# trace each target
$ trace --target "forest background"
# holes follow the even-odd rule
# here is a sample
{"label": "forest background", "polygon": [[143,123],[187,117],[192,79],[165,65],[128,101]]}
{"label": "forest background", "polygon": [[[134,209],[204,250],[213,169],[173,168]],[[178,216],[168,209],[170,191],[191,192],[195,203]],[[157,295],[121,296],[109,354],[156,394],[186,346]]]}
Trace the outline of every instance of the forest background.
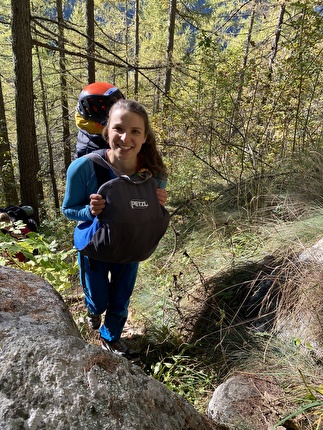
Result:
{"label": "forest background", "polygon": [[[131,0],[125,1],[3,0],[0,5],[0,120],[1,206],[22,203],[33,206],[41,232],[20,244],[30,258],[29,264],[19,264],[23,270],[31,270],[45,277],[61,292],[67,293],[76,276],[75,250],[71,249],[73,224],[62,217],[60,209],[64,192],[66,170],[73,158],[77,133],[74,117],[79,92],[88,82],[107,81],[116,85],[126,97],[136,99],[147,108],[169,173],[168,204],[173,224],[154,257],[142,265],[134,307],[138,319],[157,326],[162,337],[175,325],[170,308],[180,317],[180,304],[188,289],[224,269],[268,252],[266,239],[275,237],[268,246],[286,253],[290,243],[282,233],[282,227],[293,220],[298,232],[296,242],[312,242],[321,236],[322,202],[322,122],[323,5],[318,1],[227,1]],[[314,215],[316,228],[306,229],[302,238],[299,223],[307,218]],[[173,366],[162,366],[164,358],[159,355],[154,369],[155,375]],[[203,388],[213,372],[208,368],[207,377],[202,378]],[[2,237],[3,245],[15,252],[15,245],[5,243]],[[188,399],[195,401],[197,394],[189,392]],[[37,246],[40,255],[34,256],[31,250]]]}

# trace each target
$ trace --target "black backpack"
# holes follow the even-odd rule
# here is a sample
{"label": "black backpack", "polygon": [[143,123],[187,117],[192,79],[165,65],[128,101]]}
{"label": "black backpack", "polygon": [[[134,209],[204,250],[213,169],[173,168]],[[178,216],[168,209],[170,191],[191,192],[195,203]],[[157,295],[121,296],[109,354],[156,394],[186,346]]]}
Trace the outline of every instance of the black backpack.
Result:
{"label": "black backpack", "polygon": [[142,261],[151,256],[167,229],[169,222],[169,215],[166,209],[159,203],[156,192],[157,182],[147,170],[133,179],[119,172],[98,153],[93,152],[84,156],[86,156],[99,165],[114,172],[118,177],[109,180],[101,185],[97,191],[106,199],[106,205],[101,214],[92,221],[84,222],[77,225],[74,232],[74,244],[77,250],[92,259],[102,261],[118,263],[126,263]]}
{"label": "black backpack", "polygon": [[30,231],[37,232],[37,226],[36,222],[33,218],[33,209],[31,206],[19,205],[14,205],[7,207],[4,209],[0,209],[1,212],[6,212],[9,216],[12,222],[22,221],[28,228]]}
{"label": "black backpack", "polygon": [[78,133],[77,138],[76,150],[74,158],[78,158],[84,155],[100,149],[105,148],[106,152],[107,142],[103,138],[101,134],[91,134],[83,130],[79,129]]}

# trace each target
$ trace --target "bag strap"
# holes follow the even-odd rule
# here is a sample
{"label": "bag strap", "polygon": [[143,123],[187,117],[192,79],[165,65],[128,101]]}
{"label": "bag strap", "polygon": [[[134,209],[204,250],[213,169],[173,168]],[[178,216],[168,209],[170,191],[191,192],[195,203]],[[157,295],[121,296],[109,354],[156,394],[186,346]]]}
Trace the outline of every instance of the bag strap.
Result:
{"label": "bag strap", "polygon": [[[107,170],[105,165],[104,167],[99,164],[93,162],[94,166],[95,173],[97,180],[97,184],[98,188],[103,184],[110,180],[111,178],[112,173],[110,169],[108,170]],[[106,149],[102,150],[101,148],[101,150],[97,150],[95,151],[100,157],[104,159],[106,151]],[[84,158],[85,157],[90,159],[91,157],[89,152],[88,154],[84,154]]]}
{"label": "bag strap", "polygon": [[117,176],[121,176],[121,173],[108,162],[103,156],[98,153],[94,152],[91,152],[91,153],[85,155],[86,157],[90,159],[95,163],[109,170],[110,168],[116,175]]}
{"label": "bag strap", "polygon": [[140,184],[146,181],[151,178],[152,178],[152,173],[147,170],[146,170],[142,172],[138,175],[141,179],[137,181],[132,179],[127,175],[123,174],[118,170],[110,163],[98,153],[97,152],[94,152],[84,155],[95,163],[107,169],[111,169],[116,176],[124,179],[132,183],[136,184]]}

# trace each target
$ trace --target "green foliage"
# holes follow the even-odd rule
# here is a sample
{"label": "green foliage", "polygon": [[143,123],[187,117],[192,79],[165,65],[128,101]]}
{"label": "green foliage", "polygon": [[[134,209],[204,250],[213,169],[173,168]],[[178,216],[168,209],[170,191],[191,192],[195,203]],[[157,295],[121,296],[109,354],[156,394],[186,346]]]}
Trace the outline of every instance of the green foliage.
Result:
{"label": "green foliage", "polygon": [[[222,200],[208,201],[197,197],[172,216],[172,230],[151,258],[140,265],[138,280],[131,303],[133,309],[132,320],[137,324],[145,326],[142,362],[146,371],[189,400],[201,411],[206,409],[206,401],[210,399],[210,391],[233,369],[254,371],[258,359],[266,369],[289,387],[292,380],[295,385],[297,367],[303,366],[310,372],[312,368],[304,358],[300,346],[301,341],[297,338],[288,345],[274,337],[271,332],[261,332],[258,336],[264,343],[251,339],[249,330],[244,331],[245,325],[240,315],[245,302],[240,291],[251,283],[274,278],[276,285],[283,282],[287,302],[281,305],[289,315],[288,303],[297,301],[291,292],[298,290],[288,267],[290,260],[287,254],[303,250],[302,243],[313,243],[322,230],[322,206],[293,217],[292,201],[285,200],[285,214],[278,218],[273,206],[269,212],[264,211],[265,218],[259,213],[254,214],[241,210],[229,210]],[[300,404],[310,406],[305,411],[315,412],[320,420],[321,404],[312,404],[321,401],[318,390],[311,393],[296,394],[288,392],[288,405],[294,405],[297,398],[303,399]],[[271,261],[269,255],[281,257],[283,262]],[[311,355],[311,342],[305,342],[305,350]],[[264,265],[256,263],[264,256],[268,256]],[[310,277],[304,272],[304,277],[309,281]],[[286,279],[292,284],[285,287]],[[320,391],[322,387],[311,384]],[[293,201],[296,208],[301,204]],[[186,341],[193,338],[197,342]],[[229,274],[220,273],[227,270]],[[301,285],[302,281],[295,275]]]}
{"label": "green foliage", "polygon": [[[18,240],[12,237],[8,234],[1,233],[1,237],[0,248],[1,252],[0,265],[9,265],[16,268],[33,273],[43,278],[51,284],[57,291],[63,292],[71,288],[71,278],[76,274],[77,270],[76,253],[75,249],[63,249],[58,231],[55,238],[32,232],[30,232],[26,237]],[[20,262],[16,256],[19,251],[26,257],[26,261]],[[17,222],[17,227],[12,232],[20,233],[19,225],[21,224]]]}
{"label": "green foliage", "polygon": [[323,400],[319,401],[318,401],[305,404],[298,410],[292,413],[285,417],[285,418],[274,425],[274,429],[280,426],[290,419],[302,414],[305,412],[314,411],[314,414],[319,416],[316,423],[314,423],[315,427],[316,430],[318,430],[321,428],[321,424],[323,420]]}
{"label": "green foliage", "polygon": [[204,412],[201,408],[201,400],[209,398],[216,383],[217,378],[214,369],[209,368],[206,366],[199,360],[189,355],[190,346],[184,346],[178,354],[172,355],[164,358],[151,366],[151,375],[161,382],[162,382],[170,389],[180,395],[200,409],[200,412]]}
{"label": "green foliage", "polygon": [[[140,265],[138,280],[131,304],[136,322],[155,327],[148,354],[149,372],[195,404],[217,380],[214,370],[205,365],[203,349],[210,340],[209,333],[221,333],[222,337],[214,343],[211,358],[220,358],[214,352],[222,351],[220,365],[222,374],[242,356],[247,357],[235,320],[236,315],[229,306],[211,306],[212,316],[203,320],[204,328],[210,329],[199,351],[184,343],[181,335],[201,309],[195,308],[191,319],[183,319],[183,309],[197,294],[196,306],[202,302],[212,285],[206,282],[223,270],[270,255],[288,255],[291,248],[295,251],[316,240],[322,230],[322,33],[322,16],[314,8],[321,3],[308,0],[288,2],[247,2],[208,0],[198,10],[195,2],[178,3],[173,58],[170,108],[163,110],[163,93],[169,2],[148,0],[140,3],[139,50],[139,93],[135,96],[148,108],[169,173],[168,207],[172,215],[172,225],[152,258]],[[59,31],[55,18],[55,1],[41,2],[37,0],[32,5],[32,37],[37,44],[42,73],[34,56],[34,87],[38,145],[42,167],[39,177],[46,191],[41,232],[18,241],[1,234],[0,264],[9,264],[22,270],[28,270],[46,279],[60,292],[69,291],[77,270],[76,254],[72,247],[71,235],[73,223],[64,222],[54,214],[46,142],[48,131],[54,155],[54,167],[61,199],[65,187],[62,147],[62,127],[60,95],[59,55],[56,50]],[[113,81],[129,98],[134,94],[135,26],[132,17],[119,2],[96,1],[95,6],[95,45],[96,79]],[[87,82],[87,40],[84,2],[74,2],[69,5],[71,13],[64,25],[65,57],[71,132],[71,149],[73,153],[77,130],[73,118],[79,92]],[[0,7],[0,37],[3,91],[12,156],[18,182],[19,175],[14,102],[9,0],[2,0]],[[322,422],[321,384],[311,384],[311,390],[298,397],[304,411],[314,410]],[[231,277],[223,294],[231,305],[239,297],[235,288],[255,274],[247,273],[243,280]],[[40,72],[45,86],[48,130],[43,123]],[[280,345],[273,362],[281,364],[286,352]],[[15,256],[20,250],[29,259],[20,263]],[[296,369],[297,363],[289,353],[288,358]],[[134,2],[128,2],[127,7],[133,10]],[[278,20],[281,13],[285,14],[280,25]],[[302,343],[297,337],[293,347]],[[275,342],[270,338],[270,346],[276,347]]]}
{"label": "green foliage", "polygon": [[315,429],[320,429],[323,422],[323,384],[320,384],[316,386],[312,386],[307,383],[306,379],[301,370],[299,370],[303,383],[304,383],[305,393],[302,398],[299,398],[297,402],[301,404],[301,408],[285,417],[285,418],[275,425],[275,428],[285,423],[287,420],[297,416],[306,412],[310,412],[317,418],[314,423]]}
{"label": "green foliage", "polygon": [[[200,182],[238,184],[246,178],[264,176],[289,162],[292,155],[311,151],[321,144],[321,98],[320,71],[322,67],[322,18],[310,1],[285,3],[282,23],[278,26],[278,19],[283,10],[280,2],[244,2],[229,1],[224,4],[211,0],[198,6],[194,2],[178,3],[172,60],[171,107],[163,112],[163,93],[169,2],[150,1],[140,2],[139,58],[135,59],[134,1],[127,4],[128,11],[117,2],[95,2],[95,43],[96,79],[113,81],[129,98],[133,96],[133,65],[138,60],[139,69],[139,87],[138,100],[145,104],[149,111],[161,117],[152,123],[168,160],[170,172],[169,188],[175,198],[189,199],[199,188]],[[62,112],[60,98],[59,54],[56,50],[59,31],[55,17],[55,2],[46,2],[46,8],[39,1],[32,3],[32,38],[39,43],[37,50],[42,71],[35,55],[34,62],[34,86],[38,144],[42,168],[39,174],[45,189],[51,189],[46,141],[48,135],[42,112],[43,102],[39,76],[41,72],[46,96],[45,104],[56,176],[61,179],[63,167],[62,146]],[[87,81],[86,61],[87,49],[85,6],[81,1],[69,5],[70,15],[64,25],[66,75],[70,116],[71,142],[75,142],[77,129],[74,120],[74,112],[80,90]],[[9,0],[4,0],[1,9],[4,18],[0,25],[0,38],[3,62],[3,91],[14,164],[17,158],[12,89],[12,64],[8,60],[11,56]],[[59,194],[63,193],[64,180],[58,182]],[[268,59],[272,58],[274,48],[273,68],[269,70]],[[18,167],[15,163],[16,175],[18,179]],[[251,26],[251,15],[255,19]],[[51,197],[47,197],[51,206]]]}
{"label": "green foliage", "polygon": [[37,249],[39,254],[25,263],[23,267],[24,269],[40,276],[47,280],[57,291],[61,292],[65,291],[71,287],[71,277],[74,276],[77,271],[76,257],[76,253],[75,249],[72,249],[65,251],[60,250],[60,244],[56,240],[48,241],[40,235],[38,235],[37,240],[27,239],[29,245],[35,249]]}

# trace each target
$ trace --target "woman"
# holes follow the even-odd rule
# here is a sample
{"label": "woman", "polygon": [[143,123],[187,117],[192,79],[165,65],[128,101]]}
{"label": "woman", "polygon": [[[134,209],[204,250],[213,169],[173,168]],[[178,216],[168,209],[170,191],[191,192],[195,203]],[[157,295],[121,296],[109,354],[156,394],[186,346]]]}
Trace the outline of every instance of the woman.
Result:
{"label": "woman", "polygon": [[[80,277],[85,297],[85,304],[88,310],[88,319],[93,329],[100,329],[100,335],[102,348],[126,356],[127,349],[120,339],[128,314],[128,307],[135,283],[138,269],[138,262],[123,264],[102,262],[85,257],[84,266],[81,267],[79,254]],[[156,192],[161,205],[165,205],[166,199],[166,169],[157,149],[155,137],[151,129],[147,113],[137,101],[120,99],[109,110],[108,121],[102,132],[103,137],[109,146],[106,155],[107,160],[121,173],[133,177],[142,168],[148,169],[156,179],[159,185]],[[93,162],[85,156],[75,160],[68,168],[66,182],[66,189],[62,209],[65,216],[70,219],[78,221],[88,221],[100,214],[105,206],[105,200],[97,193],[98,185]],[[105,317],[101,327],[101,316],[105,311]],[[116,177],[111,170],[110,177]]]}

